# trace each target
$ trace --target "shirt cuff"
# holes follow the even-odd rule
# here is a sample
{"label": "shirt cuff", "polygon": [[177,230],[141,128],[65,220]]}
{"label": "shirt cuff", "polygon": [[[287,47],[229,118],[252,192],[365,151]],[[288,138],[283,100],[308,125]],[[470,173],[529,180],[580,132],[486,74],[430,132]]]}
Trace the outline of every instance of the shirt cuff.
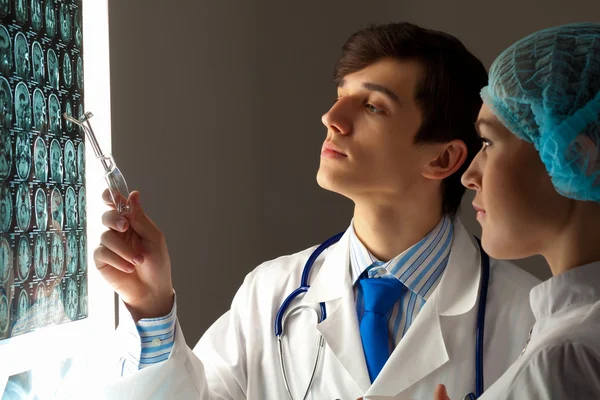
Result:
{"label": "shirt cuff", "polygon": [[163,317],[155,318],[142,319],[135,323],[130,315],[125,322],[126,354],[122,359],[121,370],[121,376],[128,375],[136,371],[163,361],[168,359],[173,348],[176,323],[176,297],[170,313]]}

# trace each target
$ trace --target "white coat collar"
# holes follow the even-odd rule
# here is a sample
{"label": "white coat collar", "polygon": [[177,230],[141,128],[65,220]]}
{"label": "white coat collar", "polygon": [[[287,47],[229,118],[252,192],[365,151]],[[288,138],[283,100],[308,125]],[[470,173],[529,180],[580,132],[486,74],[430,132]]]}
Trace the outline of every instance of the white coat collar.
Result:
{"label": "white coat collar", "polygon": [[[439,315],[452,316],[467,313],[475,304],[478,297],[480,274],[480,254],[478,246],[474,239],[466,230],[457,218],[454,222],[454,238],[448,264],[438,287],[440,305],[438,309]],[[306,294],[305,301],[310,302],[324,302],[340,298],[347,289],[348,285],[352,285],[351,278],[349,254],[350,248],[350,234],[348,229],[337,244],[333,245],[327,254],[322,266],[314,278],[310,288]]]}
{"label": "white coat collar", "polygon": [[477,302],[478,298],[481,274],[481,256],[480,249],[474,238],[466,229],[459,219],[455,219],[454,224],[454,239],[448,263],[438,288],[438,314],[445,316],[456,316],[466,313],[472,309]]}
{"label": "white coat collar", "polygon": [[564,311],[574,306],[578,307],[583,305],[597,303],[600,299],[600,261],[572,269],[541,283],[533,288],[530,293],[530,303],[537,322],[559,312]]}
{"label": "white coat collar", "polygon": [[336,244],[332,245],[326,255],[323,264],[315,277],[314,277],[309,289],[305,294],[304,301],[313,303],[324,302],[336,299],[341,298],[348,286],[352,285],[351,279],[349,255],[350,245],[350,234],[348,229]]}

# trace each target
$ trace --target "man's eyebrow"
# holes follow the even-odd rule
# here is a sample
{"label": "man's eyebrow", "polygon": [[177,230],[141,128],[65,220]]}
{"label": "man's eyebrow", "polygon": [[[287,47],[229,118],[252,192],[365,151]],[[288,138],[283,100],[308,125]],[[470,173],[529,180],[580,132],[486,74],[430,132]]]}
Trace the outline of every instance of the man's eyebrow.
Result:
{"label": "man's eyebrow", "polygon": [[385,95],[395,102],[399,104],[400,104],[400,100],[398,95],[397,95],[391,90],[384,86],[377,84],[368,82],[364,82],[366,83],[363,83],[363,87],[369,90],[379,92]]}
{"label": "man's eyebrow", "polygon": [[[382,85],[374,83],[368,82],[364,82],[362,85],[365,89],[378,92],[383,94],[395,102],[401,104],[400,99],[398,95],[388,88]],[[343,88],[345,84],[345,80],[343,79],[338,82],[338,88]]]}

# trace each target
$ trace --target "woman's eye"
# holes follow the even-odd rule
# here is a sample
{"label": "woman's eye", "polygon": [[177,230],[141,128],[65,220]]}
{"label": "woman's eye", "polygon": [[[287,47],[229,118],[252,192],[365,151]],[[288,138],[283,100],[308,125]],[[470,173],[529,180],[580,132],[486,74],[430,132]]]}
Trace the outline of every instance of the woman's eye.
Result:
{"label": "woman's eye", "polygon": [[374,113],[380,113],[384,110],[379,109],[373,105],[372,104],[366,103],[365,106],[369,112]]}
{"label": "woman's eye", "polygon": [[482,143],[482,148],[484,149],[492,145],[492,142],[488,139],[484,137],[480,137],[480,139]]}

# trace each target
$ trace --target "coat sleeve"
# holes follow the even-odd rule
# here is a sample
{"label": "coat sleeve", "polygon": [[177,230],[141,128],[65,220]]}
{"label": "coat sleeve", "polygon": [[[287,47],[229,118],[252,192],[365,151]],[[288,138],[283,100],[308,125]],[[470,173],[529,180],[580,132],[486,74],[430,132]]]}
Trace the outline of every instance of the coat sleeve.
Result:
{"label": "coat sleeve", "polygon": [[241,400],[246,398],[247,376],[246,341],[245,327],[249,326],[244,319],[248,319],[246,307],[252,273],[247,276],[234,298],[230,310],[220,317],[207,331],[192,352],[186,342],[179,322],[177,322],[173,350],[168,360],[148,367],[112,382],[102,388],[102,399],[153,399],[204,400]]}
{"label": "coat sleeve", "polygon": [[582,343],[561,343],[541,350],[529,360],[512,382],[509,389],[506,393],[506,397],[498,397],[509,400],[536,399],[542,400],[585,399],[600,399],[600,356],[592,349]]}

